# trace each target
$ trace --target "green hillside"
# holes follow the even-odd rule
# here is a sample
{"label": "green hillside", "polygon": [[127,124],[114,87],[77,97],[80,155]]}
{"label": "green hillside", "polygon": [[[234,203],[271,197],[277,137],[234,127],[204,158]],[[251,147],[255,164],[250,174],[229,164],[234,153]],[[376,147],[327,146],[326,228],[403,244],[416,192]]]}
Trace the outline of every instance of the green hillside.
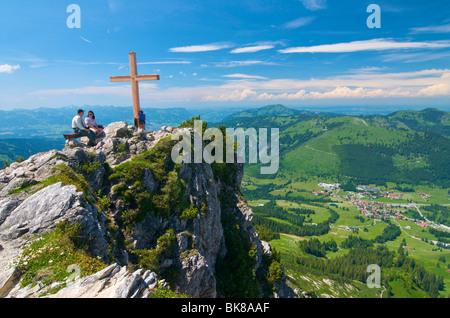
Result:
{"label": "green hillside", "polygon": [[[445,136],[423,127],[432,119],[423,122],[422,118],[431,118],[435,121],[443,122],[448,115],[444,111],[442,117],[424,116],[424,112],[407,112],[416,115],[417,121],[422,123],[408,128],[397,121],[399,113],[385,116],[359,117],[348,116],[332,117],[307,114],[288,116],[277,116],[242,118],[230,118],[224,125],[238,124],[242,127],[266,128],[275,127],[280,128],[280,167],[277,177],[283,177],[292,181],[300,177],[314,176],[330,179],[338,176],[342,182],[352,179],[357,183],[372,183],[383,185],[387,182],[436,185],[446,188],[450,186],[450,162],[446,158],[450,158],[450,140]],[[258,175],[259,165],[253,165],[246,169],[247,174],[254,177],[263,178],[268,176]],[[448,127],[447,122],[430,127]]]}
{"label": "green hillside", "polygon": [[54,149],[61,149],[64,147],[65,139],[60,140],[41,138],[36,139],[0,139],[0,167],[3,167],[5,161],[6,162],[10,163],[17,160],[20,158],[28,159],[27,158],[32,155],[41,152],[45,152]]}
{"label": "green hillside", "polygon": [[[448,209],[450,181],[450,140],[445,132],[448,126],[448,113],[432,109],[421,111],[404,111],[382,116],[328,116],[324,114],[301,114],[277,116],[227,117],[226,127],[280,128],[280,168],[276,175],[260,175],[260,164],[246,164],[242,186],[244,195],[252,207],[258,230],[280,254],[291,286],[313,297],[366,297],[371,298],[388,297],[405,298],[446,297],[450,295],[450,249],[436,246],[432,242],[450,243],[450,233],[416,225],[414,218],[424,220],[415,209],[397,205],[415,203],[426,218],[436,226],[448,224]],[[365,283],[368,275],[365,270],[369,263],[380,264],[383,278],[381,288],[369,289]],[[357,184],[376,187],[381,193],[365,193],[356,189]],[[320,182],[342,184],[340,189],[328,190],[318,186]],[[378,211],[378,217],[362,214],[361,202],[365,202],[365,209]],[[399,213],[413,221],[398,217],[394,213]],[[266,106],[265,113],[270,113]]]}

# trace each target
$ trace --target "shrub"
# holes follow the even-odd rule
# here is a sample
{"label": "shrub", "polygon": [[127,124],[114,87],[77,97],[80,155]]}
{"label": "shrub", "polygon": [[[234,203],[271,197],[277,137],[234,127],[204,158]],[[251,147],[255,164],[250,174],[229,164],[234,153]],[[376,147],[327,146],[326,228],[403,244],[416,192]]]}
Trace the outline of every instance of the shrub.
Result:
{"label": "shrub", "polygon": [[162,236],[158,238],[156,247],[152,249],[145,249],[135,250],[135,253],[138,257],[138,261],[140,266],[145,270],[149,270],[154,272],[160,275],[162,271],[161,265],[160,263],[163,258],[174,249],[176,242],[176,237],[174,233],[173,229],[169,229]]}
{"label": "shrub", "polygon": [[180,219],[183,220],[193,219],[198,213],[198,209],[192,204],[191,203],[190,207],[184,210],[183,211],[181,216]]}

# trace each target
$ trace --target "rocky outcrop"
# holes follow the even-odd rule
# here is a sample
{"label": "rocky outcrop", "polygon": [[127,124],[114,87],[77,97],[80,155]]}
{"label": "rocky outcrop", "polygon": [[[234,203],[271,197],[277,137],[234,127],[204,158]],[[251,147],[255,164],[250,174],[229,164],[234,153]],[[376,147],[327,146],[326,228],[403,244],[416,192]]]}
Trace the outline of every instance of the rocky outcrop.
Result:
{"label": "rocky outcrop", "polygon": [[[173,247],[159,257],[158,263],[161,271],[168,269],[178,274],[172,277],[171,287],[192,297],[217,297],[216,266],[217,259],[227,254],[222,217],[224,213],[234,213],[238,222],[255,248],[255,273],[260,269],[263,255],[270,253],[270,245],[260,241],[252,224],[253,213],[237,189],[242,179],[243,165],[236,165],[231,186],[216,177],[210,164],[182,164],[177,174],[185,187],[184,199],[198,212],[186,218],[180,218],[181,211],[173,211],[170,216],[162,217],[153,210],[138,218],[125,229],[124,224],[124,214],[130,213],[130,203],[116,192],[118,185],[111,184],[109,177],[115,172],[114,168],[153,148],[162,139],[172,135],[176,130],[169,127],[156,132],[146,132],[128,125],[124,121],[107,125],[104,138],[97,140],[93,147],[88,147],[86,139],[68,141],[65,148],[35,155],[21,163],[15,163],[0,172],[0,297],[36,297],[44,294],[51,288],[58,287],[60,283],[56,282],[51,286],[44,286],[41,282],[20,288],[20,273],[15,266],[15,261],[29,241],[38,235],[51,231],[62,221],[81,225],[81,235],[89,244],[89,251],[93,257],[102,258],[106,268],[92,275],[76,279],[50,297],[73,298],[99,298],[112,297],[119,298],[148,297],[159,288],[165,288],[169,286],[153,271],[140,269],[129,272],[130,262],[137,266],[137,250],[158,250],[158,240],[168,229],[172,229],[176,239]],[[160,195],[163,185],[152,170],[148,167],[143,170],[142,179],[134,181],[150,195]],[[234,206],[225,208],[219,198],[225,195],[231,195]],[[284,286],[280,285],[278,296],[289,295]],[[133,192],[132,184],[122,183],[121,188]]]}

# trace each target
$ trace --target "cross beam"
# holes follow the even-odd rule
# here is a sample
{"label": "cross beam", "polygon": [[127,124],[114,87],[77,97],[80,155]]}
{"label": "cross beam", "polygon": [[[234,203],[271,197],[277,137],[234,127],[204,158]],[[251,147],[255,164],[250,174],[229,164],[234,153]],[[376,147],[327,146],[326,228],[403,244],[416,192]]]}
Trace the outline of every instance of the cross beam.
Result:
{"label": "cross beam", "polygon": [[160,79],[159,75],[138,75],[137,72],[136,53],[130,51],[129,55],[130,71],[130,76],[124,76],[110,77],[110,82],[131,82],[132,92],[133,107],[134,119],[134,123],[136,127],[139,127],[139,119],[140,107],[139,94],[139,90],[138,81],[151,81]]}

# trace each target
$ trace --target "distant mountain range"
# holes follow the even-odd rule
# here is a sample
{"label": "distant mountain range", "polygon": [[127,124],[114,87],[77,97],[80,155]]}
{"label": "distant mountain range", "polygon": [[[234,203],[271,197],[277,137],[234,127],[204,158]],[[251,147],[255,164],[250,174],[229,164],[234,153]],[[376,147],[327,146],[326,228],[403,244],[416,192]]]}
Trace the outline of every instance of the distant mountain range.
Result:
{"label": "distant mountain range", "polygon": [[[212,127],[222,123],[228,127],[278,127],[282,133],[281,141],[290,143],[289,149],[301,146],[306,147],[311,139],[325,140],[328,144],[333,137],[355,139],[349,136],[339,136],[340,132],[339,127],[361,126],[359,130],[367,126],[371,126],[365,130],[371,131],[377,128],[390,129],[403,134],[407,131],[430,131],[446,137],[450,137],[450,113],[435,109],[428,109],[420,111],[399,111],[386,115],[350,116],[331,112],[294,109],[277,104],[258,108],[234,109],[230,108],[189,110],[182,108],[155,109],[142,108],[147,115],[147,130],[158,130],[163,126],[177,126],[187,119],[200,114],[202,119],[208,121]],[[28,110],[0,111],[0,162],[12,162],[21,157],[26,158],[33,154],[51,149],[61,149],[64,145],[63,133],[71,132],[71,121],[79,106],[73,106],[64,108],[44,108]],[[96,115],[99,124],[107,125],[112,122],[125,121],[132,124],[132,107],[92,106],[84,106],[84,111],[93,110]],[[281,149],[286,152],[286,145],[281,145]],[[384,139],[378,139],[379,143]]]}
{"label": "distant mountain range", "polygon": [[[80,107],[76,106],[62,108],[44,108],[28,110],[0,111],[0,139],[19,138],[58,138],[64,133],[71,132],[71,122]],[[147,116],[147,130],[158,130],[163,126],[177,125],[186,119],[197,114],[195,111],[189,111],[183,108],[159,109],[155,108],[151,109],[142,108]],[[133,124],[133,112],[132,107],[90,106],[84,106],[85,113],[91,110],[95,113],[97,122],[105,126],[113,122],[123,121]],[[230,112],[218,116],[212,112],[210,118],[214,120],[223,118]]]}

